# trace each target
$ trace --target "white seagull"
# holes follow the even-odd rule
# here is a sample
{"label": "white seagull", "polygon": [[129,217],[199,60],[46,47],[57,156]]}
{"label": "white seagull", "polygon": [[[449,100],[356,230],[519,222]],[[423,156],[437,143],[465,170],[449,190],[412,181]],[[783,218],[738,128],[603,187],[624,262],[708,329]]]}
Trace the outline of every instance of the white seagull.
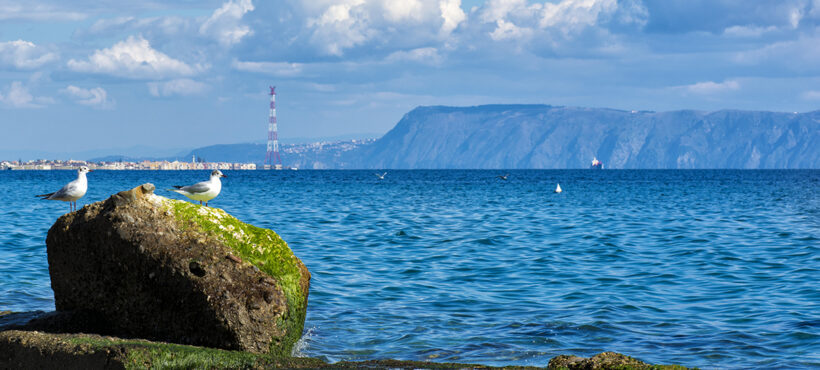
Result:
{"label": "white seagull", "polygon": [[374,175],[378,177],[380,180],[384,180],[385,176],[387,173],[388,172],[384,172],[384,173],[380,175],[381,174],[375,173]]}
{"label": "white seagull", "polygon": [[53,193],[38,195],[36,196],[42,199],[66,201],[70,203],[70,211],[76,211],[76,201],[85,195],[87,191],[88,185],[86,174],[92,171],[87,166],[83,166],[78,169],[78,174],[77,179],[68,183],[58,191]]}
{"label": "white seagull", "polygon": [[198,200],[201,205],[204,200],[206,208],[208,203],[208,202],[217,196],[221,190],[221,184],[220,177],[227,177],[218,170],[211,171],[210,179],[207,181],[200,182],[193,185],[185,186],[174,186],[175,189],[167,189],[183,195],[193,200]]}

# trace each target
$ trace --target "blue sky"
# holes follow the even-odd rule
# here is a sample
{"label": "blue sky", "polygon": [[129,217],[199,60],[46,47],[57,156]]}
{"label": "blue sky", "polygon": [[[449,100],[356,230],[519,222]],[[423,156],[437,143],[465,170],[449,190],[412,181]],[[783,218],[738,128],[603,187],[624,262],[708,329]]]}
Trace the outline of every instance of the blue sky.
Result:
{"label": "blue sky", "polygon": [[734,109],[808,112],[820,108],[820,0],[737,1],[733,0],[356,0],[272,1],[250,0],[86,1],[0,1],[0,150],[74,151],[141,146],[188,148],[211,144],[260,141],[266,138],[268,85],[276,85],[280,137],[322,137],[355,134],[384,134],[408,111],[418,105],[474,105],[492,103],[534,103],[641,110]]}

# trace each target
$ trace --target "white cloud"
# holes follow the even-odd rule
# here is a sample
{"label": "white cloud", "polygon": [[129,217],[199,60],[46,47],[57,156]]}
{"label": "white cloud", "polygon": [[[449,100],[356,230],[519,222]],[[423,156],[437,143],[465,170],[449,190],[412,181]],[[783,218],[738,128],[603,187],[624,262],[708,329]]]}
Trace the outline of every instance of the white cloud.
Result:
{"label": "white cloud", "polygon": [[484,24],[494,24],[493,30],[488,32],[490,38],[496,41],[509,40],[520,41],[540,40],[546,44],[555,47],[561,41],[572,40],[588,30],[594,30],[604,37],[602,44],[611,42],[607,28],[609,23],[614,22],[621,24],[645,24],[648,13],[644,7],[633,1],[601,0],[562,0],[558,2],[530,2],[530,0],[489,0],[478,11],[478,20]]}
{"label": "white cloud", "polygon": [[[636,26],[641,27],[646,24],[648,13],[645,7],[636,0],[563,0],[542,2],[533,0],[489,0],[480,7],[474,10],[475,17],[469,28],[473,35],[486,35],[493,41],[509,43],[515,46],[518,51],[528,51],[537,54],[552,55],[585,54],[609,54],[623,50],[621,46],[621,35],[609,31],[612,27],[622,30]],[[478,39],[471,42],[475,44],[482,41]]]}
{"label": "white cloud", "polygon": [[792,28],[797,28],[800,23],[801,19],[803,18],[803,14],[802,9],[796,8],[792,8],[789,14],[789,22]]}
{"label": "white cloud", "polygon": [[15,20],[38,21],[78,21],[87,18],[86,14],[53,7],[48,5],[36,4],[29,2],[19,2],[15,3],[0,3],[0,20]]}
{"label": "white cloud", "polygon": [[602,16],[612,14],[617,10],[618,6],[616,0],[564,0],[557,4],[549,3],[544,3],[540,17],[539,24],[540,28],[556,28],[561,30],[565,34],[589,27],[596,26],[599,20]]}
{"label": "white cloud", "polygon": [[420,20],[422,15],[423,5],[420,0],[404,0],[400,1],[385,1],[384,6],[384,13],[385,19],[391,22],[400,22],[406,20]]}
{"label": "white cloud", "polygon": [[253,34],[253,32],[247,25],[239,24],[245,13],[253,11],[254,7],[251,0],[229,0],[220,8],[215,11],[200,27],[199,32],[204,35],[210,35],[219,41],[219,43],[225,46],[230,46],[240,42],[242,38]]}
{"label": "white cloud", "polygon": [[185,36],[198,33],[199,25],[195,19],[176,16],[166,16],[142,18],[138,18],[131,16],[121,16],[119,17],[99,19],[90,26],[86,28],[79,28],[73,32],[72,38],[99,38],[100,34],[106,37],[112,37],[112,35],[141,33],[146,34],[160,34],[169,36],[173,36],[173,39],[178,39],[181,35]]}
{"label": "white cloud", "polygon": [[618,9],[618,4],[616,0],[563,0],[557,3],[546,2],[542,4],[536,2],[531,4],[526,0],[490,0],[482,7],[480,17],[483,22],[508,25],[511,20],[530,28],[549,29],[557,29],[565,33],[569,33],[598,25],[600,19],[615,13]]}
{"label": "white cloud", "polygon": [[130,36],[125,40],[118,43],[107,49],[98,50],[85,61],[80,61],[72,59],[68,61],[68,67],[74,71],[105,74],[129,78],[144,79],[157,79],[169,77],[193,75],[207,68],[200,65],[191,66],[181,61],[172,58],[167,55],[152,48],[147,40],[141,37]]}
{"label": "white cloud", "polygon": [[497,41],[511,39],[527,39],[531,37],[533,33],[532,29],[524,27],[518,27],[513,23],[500,19],[496,21],[497,26],[495,30],[490,33],[490,38]]}
{"label": "white cloud", "polygon": [[461,0],[339,0],[307,2],[301,4],[307,19],[306,23],[310,44],[320,49],[324,55],[342,56],[346,50],[369,44],[386,45],[395,49],[419,47],[447,39],[456,28],[466,20],[466,16],[461,7]]}
{"label": "white cloud", "polygon": [[59,58],[55,53],[49,51],[42,47],[38,46],[31,42],[22,40],[15,40],[17,41],[0,42],[0,65],[7,65],[12,66],[18,69],[36,69]]}
{"label": "white cloud", "polygon": [[249,62],[234,60],[232,64],[233,68],[240,71],[249,72],[260,73],[274,76],[285,77],[293,77],[302,74],[303,70],[303,64],[297,63],[275,62]]}
{"label": "white cloud", "polygon": [[207,84],[189,79],[176,79],[165,82],[154,82],[148,83],[148,86],[150,94],[156,97],[166,97],[176,95],[185,96],[196,95],[200,95],[206,92],[209,87]]}
{"label": "white cloud", "polygon": [[461,0],[441,0],[439,4],[441,15],[444,21],[441,27],[441,33],[448,36],[453,30],[457,28],[459,24],[466,20],[466,15],[461,7]]}
{"label": "white cloud", "polygon": [[82,88],[72,85],[70,85],[60,91],[71,97],[76,103],[101,108],[109,107],[112,103],[108,100],[107,93],[102,87],[98,87],[87,89]]}
{"label": "white cloud", "polygon": [[376,31],[370,28],[368,22],[368,16],[365,10],[359,6],[365,4],[364,0],[349,0],[349,3],[335,4],[327,8],[320,16],[308,19],[307,23],[308,27],[315,29],[311,40],[321,46],[327,54],[341,56],[344,49],[352,47],[363,43],[375,35]]}
{"label": "white cloud", "polygon": [[806,91],[800,96],[805,100],[807,100],[820,101],[820,91],[812,90],[808,91]]}
{"label": "white cloud", "polygon": [[757,66],[768,64],[777,68],[787,67],[793,70],[802,70],[817,71],[820,66],[820,50],[817,46],[820,42],[820,33],[812,35],[803,35],[793,40],[777,42],[770,44],[758,49],[740,52],[734,55],[733,61],[741,64]]}
{"label": "white cloud", "polygon": [[482,7],[480,11],[480,19],[485,23],[495,23],[499,20],[505,20],[511,17],[518,18],[532,18],[541,6],[541,4],[529,5],[527,0],[488,0]]}
{"label": "white cloud", "polygon": [[0,93],[0,102],[5,106],[15,108],[42,108],[47,104],[51,104],[55,101],[51,98],[45,97],[36,97],[31,94],[26,86],[25,86],[19,81],[13,81],[10,86],[6,89],[4,93]]}
{"label": "white cloud", "polygon": [[391,54],[385,60],[389,62],[404,61],[411,61],[423,64],[434,65],[440,65],[443,59],[439,54],[436,48],[429,47],[425,48],[419,48],[407,51],[398,51]]}
{"label": "white cloud", "polygon": [[695,94],[704,95],[708,95],[737,90],[740,88],[740,83],[736,80],[726,80],[726,81],[719,83],[711,81],[699,82],[694,84],[683,86],[686,91]]}
{"label": "white cloud", "polygon": [[732,26],[724,29],[723,34],[727,36],[736,37],[757,37],[761,36],[766,33],[772,32],[777,30],[777,27],[773,26],[764,27],[746,26]]}

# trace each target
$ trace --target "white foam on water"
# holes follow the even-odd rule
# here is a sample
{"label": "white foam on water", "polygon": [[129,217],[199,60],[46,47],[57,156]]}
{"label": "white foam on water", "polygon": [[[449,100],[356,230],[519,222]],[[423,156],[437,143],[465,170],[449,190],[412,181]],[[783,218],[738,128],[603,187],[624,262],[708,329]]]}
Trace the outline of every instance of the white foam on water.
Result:
{"label": "white foam on water", "polygon": [[306,351],[309,346],[309,341],[315,336],[316,328],[315,326],[305,331],[298,341],[297,341],[292,350],[291,355],[293,357],[308,357]]}

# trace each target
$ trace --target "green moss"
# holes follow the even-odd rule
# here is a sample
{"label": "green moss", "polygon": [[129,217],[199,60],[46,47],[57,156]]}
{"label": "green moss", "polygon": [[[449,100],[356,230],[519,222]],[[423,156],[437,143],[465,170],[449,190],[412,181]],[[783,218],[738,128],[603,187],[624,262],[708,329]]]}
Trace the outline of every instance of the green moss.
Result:
{"label": "green moss", "polygon": [[328,365],[319,359],[301,358],[278,359],[271,356],[248,353],[175,344],[137,340],[111,339],[100,337],[93,337],[81,336],[67,338],[66,342],[77,345],[86,345],[97,350],[110,350],[115,349],[120,355],[119,361],[122,361],[126,369],[144,369],[148,368],[167,369],[240,369],[263,368],[292,368],[307,367],[314,368]]}
{"label": "green moss", "polygon": [[237,256],[259,268],[259,269],[278,281],[286,296],[288,303],[288,311],[277,324],[281,328],[285,330],[286,335],[282,345],[271,343],[271,352],[278,356],[289,356],[292,348],[301,335],[303,328],[306,311],[306,297],[309,292],[303,292],[299,283],[301,279],[301,272],[296,258],[284,240],[272,230],[257,227],[242,222],[220,209],[207,207],[178,200],[169,199],[167,204],[173,210],[174,216],[181,228],[195,228],[217,238],[234,251]]}

